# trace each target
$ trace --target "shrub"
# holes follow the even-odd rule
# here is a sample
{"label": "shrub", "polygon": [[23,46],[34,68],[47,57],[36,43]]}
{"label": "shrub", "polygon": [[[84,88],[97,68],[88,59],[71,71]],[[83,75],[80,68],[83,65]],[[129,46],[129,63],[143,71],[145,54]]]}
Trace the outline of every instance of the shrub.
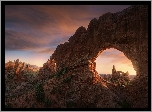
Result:
{"label": "shrub", "polygon": [[5,105],[5,108],[12,108],[12,104],[9,103]]}
{"label": "shrub", "polygon": [[50,107],[51,103],[51,102],[47,97],[44,102],[45,107]]}
{"label": "shrub", "polygon": [[44,100],[45,95],[44,91],[43,86],[42,84],[38,84],[36,87],[35,93],[36,95],[36,100],[39,102],[43,102]]}
{"label": "shrub", "polygon": [[35,80],[31,82],[32,85],[36,85],[38,82],[38,80]]}
{"label": "shrub", "polygon": [[130,108],[131,106],[131,104],[130,103],[126,101],[126,99],[121,100],[123,101],[117,101],[115,98],[114,100],[117,104],[123,108]]}
{"label": "shrub", "polygon": [[9,81],[10,80],[14,78],[14,75],[13,74],[9,74],[7,77]]}
{"label": "shrub", "polygon": [[66,77],[63,81],[63,82],[68,83],[71,81],[72,76],[70,76]]}
{"label": "shrub", "polygon": [[52,90],[50,93],[51,94],[55,94],[56,92],[56,88],[54,86]]}
{"label": "shrub", "polygon": [[33,105],[29,108],[34,108],[34,104],[31,104]]}
{"label": "shrub", "polygon": [[68,68],[66,67],[64,68],[62,68],[53,74],[53,75],[54,78],[58,78],[62,75],[66,74],[68,72]]}
{"label": "shrub", "polygon": [[65,96],[70,97],[74,94],[75,90],[73,89],[65,94],[67,95]]}
{"label": "shrub", "polygon": [[28,96],[26,94],[25,101],[28,102],[29,101]]}
{"label": "shrub", "polygon": [[120,101],[119,104],[122,108],[130,108],[131,105],[124,99],[121,103]]}
{"label": "shrub", "polygon": [[76,103],[73,101],[66,101],[66,104],[67,108],[72,108],[76,107]]}
{"label": "shrub", "polygon": [[66,67],[62,69],[61,74],[63,75],[69,71],[67,67]]}

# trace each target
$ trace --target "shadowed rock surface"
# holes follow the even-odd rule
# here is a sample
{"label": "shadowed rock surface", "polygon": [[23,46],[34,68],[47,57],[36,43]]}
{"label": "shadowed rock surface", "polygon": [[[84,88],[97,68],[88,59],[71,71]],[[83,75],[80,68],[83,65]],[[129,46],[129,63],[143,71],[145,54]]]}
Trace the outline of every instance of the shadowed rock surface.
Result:
{"label": "shadowed rock surface", "polygon": [[[49,60],[54,60],[56,64],[56,68],[59,69],[62,67],[70,68],[77,64],[78,69],[83,68],[77,73],[80,73],[86,69],[82,76],[86,78],[82,81],[85,81],[86,86],[90,86],[87,83],[89,82],[93,83],[97,83],[101,81],[99,77],[98,79],[97,73],[94,67],[95,65],[95,59],[105,50],[110,48],[114,48],[124,53],[127,58],[130,59],[137,74],[135,80],[131,82],[131,86],[127,86],[125,89],[126,93],[124,93],[128,100],[128,101],[132,103],[132,107],[137,108],[143,108],[148,107],[148,6],[145,5],[141,6],[132,6],[120,12],[114,13],[107,13],[102,15],[98,20],[96,19],[91,20],[88,26],[88,29],[82,26],[77,29],[74,35],[69,38],[69,42],[65,42],[64,44],[59,44]],[[104,94],[101,92],[97,91],[92,94],[99,94],[97,93]],[[100,101],[101,102],[108,99],[101,98]],[[90,95],[85,99],[89,99],[88,98],[94,95]],[[89,72],[91,76],[86,76]],[[87,93],[90,93],[88,89]],[[101,87],[103,86],[101,83]]]}
{"label": "shadowed rock surface", "polygon": [[[91,20],[89,24],[87,29],[82,26],[77,29],[74,35],[69,38],[69,42],[66,42],[63,44],[58,45],[56,49],[50,58],[43,66],[39,72],[39,81],[42,81],[44,89],[45,94],[45,98],[49,99],[52,103],[48,104],[50,108],[59,108],[57,107],[66,108],[124,108],[144,108],[148,107],[148,6],[144,5],[138,6],[131,6],[128,8],[116,13],[107,13],[102,15],[98,20],[96,19]],[[127,58],[130,59],[137,74],[135,78],[125,87],[121,87],[114,84],[106,81],[101,77],[99,75],[96,70],[96,65],[95,61],[98,56],[105,50],[110,48],[114,48],[124,53]],[[33,103],[35,107],[45,107],[44,104],[46,103],[37,104],[39,103]],[[36,102],[34,96],[30,99]],[[28,107],[33,104],[27,104],[23,103]],[[22,105],[17,107],[23,107]]]}

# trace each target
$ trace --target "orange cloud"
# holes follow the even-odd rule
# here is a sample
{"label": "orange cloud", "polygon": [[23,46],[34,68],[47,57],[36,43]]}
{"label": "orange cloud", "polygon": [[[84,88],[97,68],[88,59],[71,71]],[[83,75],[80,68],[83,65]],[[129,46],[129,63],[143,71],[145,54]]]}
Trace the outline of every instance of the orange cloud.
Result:
{"label": "orange cloud", "polygon": [[[42,46],[40,45],[45,45],[44,47],[48,46],[52,46],[53,43],[56,38],[61,38],[62,38],[66,41],[69,37],[73,35],[78,27],[83,26],[87,28],[91,19],[95,18],[100,16],[108,10],[113,9],[110,11],[114,11],[121,10],[115,6],[95,5],[97,6],[91,5],[6,5],[5,10],[5,22],[6,30],[9,29],[13,32],[17,32],[15,33],[20,36],[18,36],[18,40],[22,44],[17,44],[14,39],[14,44],[10,42],[11,38],[7,38],[6,44],[9,44],[9,49],[19,48],[26,49],[36,46],[34,45]],[[58,43],[56,41],[56,46],[60,43],[64,42],[62,41],[64,40],[60,39]],[[122,10],[123,8],[128,6],[124,6],[123,5]],[[21,45],[25,43],[25,46]],[[17,45],[17,47],[14,46]],[[26,41],[25,39],[26,36]]]}
{"label": "orange cloud", "polygon": [[52,48],[48,47],[50,48],[46,47],[48,48],[43,48],[35,49],[37,50],[30,52],[32,53],[36,53],[47,54],[52,55],[55,50],[55,48]]}
{"label": "orange cloud", "polygon": [[29,50],[34,49],[39,47],[43,47],[42,46],[47,44],[51,41],[50,40],[49,38],[44,38],[46,37],[42,38],[35,37],[32,35],[28,35],[20,32],[16,32],[11,30],[7,30],[6,28],[5,33],[5,47],[6,51],[8,49],[14,49],[25,50]]}

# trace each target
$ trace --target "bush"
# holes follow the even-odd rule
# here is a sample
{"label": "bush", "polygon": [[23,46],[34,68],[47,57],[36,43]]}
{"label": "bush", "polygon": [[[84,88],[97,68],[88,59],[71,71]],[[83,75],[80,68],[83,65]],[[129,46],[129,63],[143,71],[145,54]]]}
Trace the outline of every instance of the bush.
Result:
{"label": "bush", "polygon": [[131,106],[126,100],[125,98],[123,101],[118,103],[122,108],[130,108]]}
{"label": "bush", "polygon": [[76,103],[73,101],[66,101],[66,104],[67,108],[75,108],[76,107]]}
{"label": "bush", "polygon": [[34,108],[34,104],[31,104],[33,105],[29,108]]}
{"label": "bush", "polygon": [[38,82],[38,80],[35,80],[30,83],[33,85],[33,86],[37,84]]}
{"label": "bush", "polygon": [[9,81],[10,80],[14,78],[14,75],[13,74],[9,74],[7,77]]}
{"label": "bush", "polygon": [[59,78],[60,76],[65,74],[69,71],[67,67],[63,68],[62,68],[53,74],[54,79],[55,78]]}
{"label": "bush", "polygon": [[51,102],[47,97],[44,102],[45,107],[50,107]]}
{"label": "bush", "polygon": [[69,83],[71,80],[72,76],[70,76],[66,77],[63,81],[65,83]]}
{"label": "bush", "polygon": [[12,105],[9,103],[5,105],[5,108],[12,108]]}
{"label": "bush", "polygon": [[26,95],[25,100],[27,102],[29,102],[28,95]]}
{"label": "bush", "polygon": [[43,102],[45,97],[44,88],[43,90],[43,85],[42,84],[38,84],[36,87],[35,93],[36,95],[36,100],[39,102]]}
{"label": "bush", "polygon": [[126,101],[128,100],[124,99],[121,101],[117,101],[115,98],[114,100],[117,104],[123,108],[130,108],[131,106],[132,105],[128,102]]}
{"label": "bush", "polygon": [[55,94],[56,92],[56,88],[54,86],[52,90],[50,93],[51,94]]}

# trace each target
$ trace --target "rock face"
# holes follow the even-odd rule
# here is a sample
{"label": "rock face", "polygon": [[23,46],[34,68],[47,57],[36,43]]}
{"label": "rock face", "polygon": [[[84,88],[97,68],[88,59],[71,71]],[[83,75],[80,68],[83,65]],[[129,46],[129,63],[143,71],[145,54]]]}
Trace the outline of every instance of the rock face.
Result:
{"label": "rock face", "polygon": [[[42,67],[39,72],[39,80],[49,78],[46,82],[44,80],[45,96],[53,103],[49,106],[52,108],[89,108],[126,108],[128,107],[133,108],[148,108],[148,6],[137,6],[132,6],[120,12],[114,13],[107,13],[102,15],[98,20],[96,19],[91,20],[89,24],[87,29],[82,26],[77,29],[74,35],[69,38],[69,42],[66,42],[63,44],[58,45],[56,49],[48,61]],[[110,48],[114,48],[118,50],[123,52],[128,59],[130,59],[136,72],[137,72],[136,77],[128,86],[122,88],[114,84],[108,82],[99,76],[96,70],[96,65],[95,61],[98,56],[105,50]],[[113,66],[112,73],[119,76],[121,72],[116,71],[115,67]],[[126,100],[130,105],[126,107]],[[38,103],[33,102],[34,106]],[[44,107],[43,105],[41,106],[38,105],[37,107]],[[130,73],[122,73],[127,75]],[[30,97],[34,101],[34,97]],[[125,102],[123,102],[125,98]],[[14,65],[10,66],[13,67]]]}
{"label": "rock face", "polygon": [[98,56],[100,54],[105,50],[110,48],[114,48],[118,50],[123,52],[127,58],[131,60],[133,66],[136,71],[138,76],[141,77],[146,74],[148,73],[148,57],[148,7],[146,6],[132,6],[120,12],[116,13],[107,13],[102,15],[98,20],[96,19],[91,20],[91,21],[88,26],[87,30],[82,26],[77,29],[74,35],[69,38],[69,42],[66,42],[63,44],[58,45],[56,49],[52,55],[50,60],[54,60],[56,63],[57,68],[61,67],[62,66],[67,66],[67,67],[73,64],[79,59],[84,57],[87,55],[86,61],[87,60],[91,60],[93,63]]}
{"label": "rock face", "polygon": [[113,64],[112,74],[110,80],[111,82],[116,83],[122,86],[126,86],[130,81],[129,72],[128,71],[125,73],[121,71],[116,71],[116,69],[114,65]]}
{"label": "rock face", "polygon": [[116,70],[114,65],[113,64],[112,75],[116,73]]}
{"label": "rock face", "polygon": [[[132,6],[120,12],[114,13],[107,13],[102,15],[98,20],[96,19],[91,20],[89,24],[87,29],[82,26],[77,29],[74,35],[69,38],[69,42],[66,42],[63,44],[58,45],[56,49],[50,58],[49,65],[45,65],[52,70],[51,71],[59,70],[64,67],[66,67],[73,70],[72,67],[79,67],[77,68],[85,67],[78,72],[85,70],[86,68],[85,75],[83,72],[82,77],[85,77],[84,82],[87,77],[87,73],[91,72],[89,81],[93,82],[93,84],[98,83],[98,82],[102,83],[101,78],[99,78],[98,74],[95,69],[95,61],[98,56],[105,50],[110,48],[114,48],[124,53],[127,58],[130,59],[137,74],[134,82],[131,83],[135,86],[130,86],[126,87],[127,93],[126,93],[129,98],[128,101],[132,102],[132,106],[135,108],[139,108],[148,107],[148,89],[141,92],[139,92],[141,88],[148,88],[148,10],[148,6],[144,5],[142,6],[135,5],[137,6]],[[115,68],[114,66],[112,72],[114,73],[116,72]],[[142,96],[145,98],[137,98]],[[52,62],[56,64],[50,64]],[[136,96],[136,100],[135,97],[133,97]]]}

